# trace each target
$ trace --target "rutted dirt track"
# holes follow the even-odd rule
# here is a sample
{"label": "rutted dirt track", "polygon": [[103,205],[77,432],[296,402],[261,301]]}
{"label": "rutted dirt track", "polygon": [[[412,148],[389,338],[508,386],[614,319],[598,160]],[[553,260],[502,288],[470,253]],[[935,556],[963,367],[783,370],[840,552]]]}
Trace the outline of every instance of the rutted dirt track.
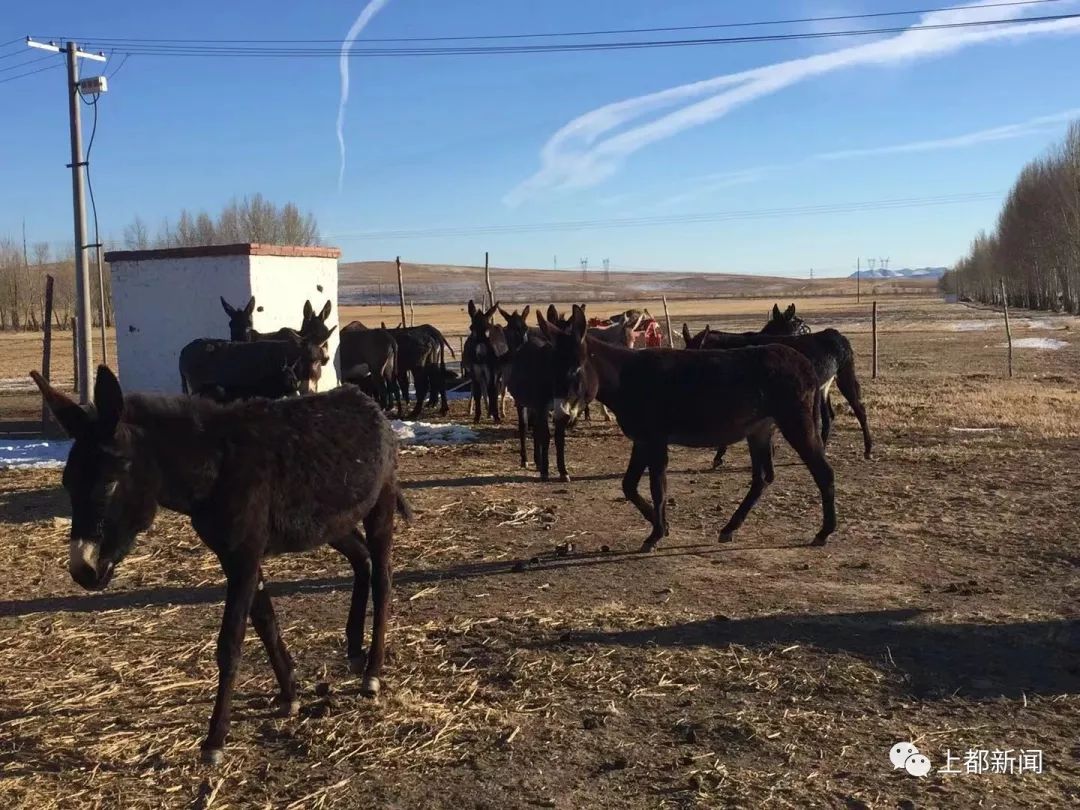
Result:
{"label": "rutted dirt track", "polygon": [[[103,594],[83,594],[66,574],[66,501],[57,472],[0,472],[0,788],[9,807],[355,807],[871,807],[1074,806],[1080,801],[1080,631],[1080,492],[1080,322],[1039,316],[1017,318],[1022,335],[1064,339],[1067,349],[1017,351],[1017,379],[1004,380],[1004,338],[995,314],[923,301],[883,305],[881,378],[869,380],[868,307],[802,313],[816,327],[835,325],[853,338],[876,445],[874,460],[863,460],[857,424],[841,401],[830,456],[836,472],[840,529],[824,550],[807,547],[821,516],[815,487],[788,447],[778,446],[777,478],[731,544],[717,544],[717,532],[749,485],[746,450],[732,447],[722,472],[707,472],[711,453],[676,449],[671,458],[672,535],[654,555],[636,553],[648,527],[619,491],[629,445],[612,422],[575,427],[569,444],[572,484],[542,484],[517,467],[515,434],[486,422],[472,446],[403,450],[400,469],[419,519],[399,532],[387,687],[377,703],[365,700],[344,665],[342,636],[350,584],[345,561],[329,550],[267,564],[279,617],[304,688],[300,718],[271,717],[272,675],[258,640],[249,632],[225,765],[213,772],[196,763],[217,676],[212,655],[223,591],[218,566],[181,518],[164,512]],[[910,739],[939,767],[970,749],[1042,749],[1043,774],[911,776],[891,769],[888,748]],[[757,327],[757,316],[724,321],[726,328]]]}

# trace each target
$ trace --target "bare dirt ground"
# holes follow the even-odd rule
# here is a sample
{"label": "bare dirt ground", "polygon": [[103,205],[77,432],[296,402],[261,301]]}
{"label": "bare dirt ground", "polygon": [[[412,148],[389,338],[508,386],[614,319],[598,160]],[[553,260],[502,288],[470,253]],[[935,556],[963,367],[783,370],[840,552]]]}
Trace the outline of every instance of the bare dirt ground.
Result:
{"label": "bare dirt ground", "polygon": [[[103,594],[85,594],[66,575],[67,502],[56,472],[0,472],[0,785],[6,807],[905,807],[1067,807],[1080,803],[1080,666],[1077,460],[1080,456],[1080,320],[1017,312],[1014,336],[1065,340],[1061,350],[1017,349],[1015,379],[1005,379],[1004,331],[998,314],[922,299],[881,304],[880,377],[869,375],[869,305],[798,302],[812,325],[840,327],[854,343],[876,445],[873,461],[863,460],[856,422],[841,404],[829,453],[836,472],[840,528],[824,549],[808,548],[821,512],[810,477],[783,443],[777,450],[777,479],[730,545],[717,544],[717,532],[749,485],[746,452],[733,447],[721,472],[708,472],[711,453],[674,449],[670,489],[672,536],[651,556],[636,553],[647,527],[619,490],[629,445],[613,423],[581,423],[569,437],[570,484],[542,484],[518,468],[513,430],[484,423],[473,445],[401,451],[401,474],[419,518],[398,534],[392,646],[384,693],[377,702],[365,700],[344,665],[343,630],[350,585],[345,561],[329,550],[268,563],[276,607],[305,692],[299,718],[271,717],[272,676],[259,642],[249,633],[225,765],[213,772],[197,763],[215,683],[214,640],[221,612],[222,576],[183,518],[164,512]],[[911,776],[889,765],[888,749],[911,739],[938,769],[970,750],[1041,749],[1044,773]],[[761,326],[760,304],[739,313],[698,301],[677,318],[739,330]],[[0,378],[20,376],[27,360],[6,340]],[[451,418],[465,421],[464,403],[456,402]]]}

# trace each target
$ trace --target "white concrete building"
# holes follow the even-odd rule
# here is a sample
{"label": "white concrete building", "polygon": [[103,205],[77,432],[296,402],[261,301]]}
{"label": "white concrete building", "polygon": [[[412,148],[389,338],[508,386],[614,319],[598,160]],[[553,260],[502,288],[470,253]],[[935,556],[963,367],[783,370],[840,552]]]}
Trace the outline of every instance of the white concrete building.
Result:
{"label": "white concrete building", "polygon": [[[327,323],[332,326],[338,323],[338,261],[340,249],[246,244],[109,252],[104,257],[110,266],[112,295],[115,317],[118,371],[124,390],[175,393],[181,392],[178,358],[182,348],[197,337],[229,338],[228,319],[220,303],[220,296],[235,307],[243,307],[251,296],[255,296],[254,329],[265,332],[284,327],[299,329],[305,301],[310,301],[317,312],[329,300],[333,307]],[[318,389],[327,390],[338,385],[339,370],[338,333],[335,329],[328,346],[333,363],[324,368]]]}

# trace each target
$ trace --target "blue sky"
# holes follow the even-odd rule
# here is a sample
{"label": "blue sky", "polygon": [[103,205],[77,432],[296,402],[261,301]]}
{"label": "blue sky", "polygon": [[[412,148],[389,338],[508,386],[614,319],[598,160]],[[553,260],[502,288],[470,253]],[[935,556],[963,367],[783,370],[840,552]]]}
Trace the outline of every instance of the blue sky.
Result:
{"label": "blue sky", "polygon": [[[462,57],[352,59],[343,131],[347,154],[341,191],[336,123],[341,88],[337,58],[232,59],[131,56],[99,104],[100,121],[92,162],[103,235],[117,240],[136,213],[153,225],[182,208],[216,210],[233,196],[256,191],[314,212],[328,243],[342,246],[346,260],[402,257],[414,261],[477,263],[487,249],[498,266],[574,266],[586,255],[594,267],[608,256],[613,267],[791,274],[849,272],[858,256],[889,256],[893,267],[951,263],[978,228],[992,226],[1003,193],[1023,164],[1062,136],[1070,116],[1080,117],[1080,92],[1074,81],[1080,22],[1024,23],[1024,17],[1080,11],[1080,1],[949,13],[937,19],[1017,18],[1010,30],[967,29],[869,37],[627,51]],[[743,4],[672,0],[552,0],[546,3],[471,0],[449,3],[387,0],[359,36],[364,37],[444,36],[688,25],[934,7],[909,0],[778,0]],[[25,35],[123,38],[344,39],[365,2],[297,3],[278,0],[168,3],[12,3],[0,24],[0,43]],[[25,217],[31,240],[69,241],[71,225],[66,106],[61,69],[0,84],[5,123],[0,129],[0,235],[17,235]],[[541,223],[669,217],[775,210],[776,216],[573,230],[519,227]],[[982,193],[996,194],[940,206],[892,207],[846,205]],[[793,26],[778,31],[917,24],[917,16]],[[0,49],[0,70],[41,55],[13,45]],[[357,234],[455,229],[450,235],[358,238]],[[809,214],[814,206],[838,206],[838,213]],[[122,58],[118,50],[105,70],[114,71]],[[508,231],[469,234],[488,225]]]}

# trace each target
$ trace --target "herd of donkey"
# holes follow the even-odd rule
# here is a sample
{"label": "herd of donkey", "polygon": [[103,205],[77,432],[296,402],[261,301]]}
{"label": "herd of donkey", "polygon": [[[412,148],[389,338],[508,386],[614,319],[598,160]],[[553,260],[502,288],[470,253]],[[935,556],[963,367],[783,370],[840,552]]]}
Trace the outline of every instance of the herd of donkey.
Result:
{"label": "herd of donkey", "polygon": [[[265,557],[329,545],[347,558],[355,574],[346,630],[347,658],[369,696],[380,691],[390,599],[391,555],[395,516],[413,517],[397,480],[397,443],[386,412],[409,396],[409,374],[415,387],[414,418],[429,400],[447,412],[445,351],[454,351],[435,327],[368,328],[355,321],[340,331],[341,388],[314,394],[328,357],[330,303],[317,313],[307,301],[300,328],[262,334],[253,329],[254,298],[242,309],[223,301],[232,340],[196,339],[179,353],[184,395],[124,394],[113,371],[99,366],[92,406],[83,407],[33,372],[46,403],[74,442],[62,478],[71,500],[70,575],[84,589],[103,589],[161,506],[189,516],[195,533],[218,556],[227,581],[224,613],[217,645],[218,691],[202,753],[206,762],[219,763],[229,726],[230,704],[248,617],[266,649],[280,690],[277,700],[284,715],[299,711],[294,665],[283,643],[261,567]],[[521,466],[527,466],[526,437],[531,428],[535,467],[548,480],[549,417],[553,423],[558,475],[566,482],[565,433],[592,403],[611,411],[632,446],[621,489],[652,527],[641,550],[652,551],[668,533],[666,474],[669,444],[717,450],[717,465],[727,445],[746,439],[752,468],[750,490],[719,534],[728,542],[773,478],[773,436],[778,430],[809,470],[820,492],[823,518],[812,545],[823,545],[836,526],[833,471],[824,452],[833,415],[828,392],[835,382],[861,425],[867,459],[872,445],[849,341],[834,328],[812,333],[791,306],[783,313],[776,305],[761,332],[683,331],[686,349],[631,348],[645,313],[625,312],[606,327],[589,327],[583,305],[561,315],[553,305],[529,322],[530,307],[508,313],[496,304],[484,310],[469,301],[469,334],[461,353],[463,375],[471,385],[473,417],[478,422],[485,399],[490,418],[500,421],[506,391],[517,408]],[[370,646],[364,646],[368,597],[374,605]],[[651,504],[637,489],[648,469]]]}

